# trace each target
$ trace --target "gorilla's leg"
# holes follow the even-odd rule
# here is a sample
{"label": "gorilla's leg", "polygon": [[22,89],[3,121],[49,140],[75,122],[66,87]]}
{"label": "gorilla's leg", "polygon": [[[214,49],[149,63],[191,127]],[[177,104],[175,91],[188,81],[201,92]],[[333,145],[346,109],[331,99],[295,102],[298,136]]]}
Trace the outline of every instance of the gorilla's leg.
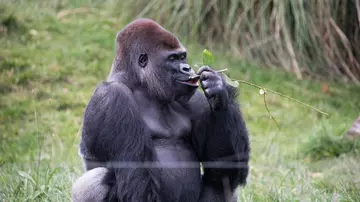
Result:
{"label": "gorilla's leg", "polygon": [[102,167],[98,167],[88,171],[75,181],[72,188],[72,201],[75,202],[99,202],[104,201],[108,195],[110,188],[109,186],[103,183],[103,180],[107,173],[109,172],[107,168]]}

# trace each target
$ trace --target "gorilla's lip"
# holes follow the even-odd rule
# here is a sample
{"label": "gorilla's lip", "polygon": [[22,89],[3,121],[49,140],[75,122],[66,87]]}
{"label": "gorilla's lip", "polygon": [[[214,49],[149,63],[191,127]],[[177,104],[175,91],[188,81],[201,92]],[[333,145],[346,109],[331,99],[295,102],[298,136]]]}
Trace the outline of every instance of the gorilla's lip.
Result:
{"label": "gorilla's lip", "polygon": [[199,78],[190,78],[186,80],[178,80],[178,82],[179,82],[186,85],[197,87],[199,86],[198,82]]}

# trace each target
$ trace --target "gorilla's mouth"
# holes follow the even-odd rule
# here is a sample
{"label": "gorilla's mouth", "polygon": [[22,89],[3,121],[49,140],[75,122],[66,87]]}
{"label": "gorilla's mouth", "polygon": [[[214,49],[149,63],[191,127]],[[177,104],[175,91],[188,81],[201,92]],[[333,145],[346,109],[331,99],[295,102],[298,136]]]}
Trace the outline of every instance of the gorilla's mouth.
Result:
{"label": "gorilla's mouth", "polygon": [[182,81],[178,80],[180,83],[185,84],[191,86],[197,87],[199,86],[198,82],[199,80],[198,76],[197,78],[189,78],[188,80],[184,80]]}

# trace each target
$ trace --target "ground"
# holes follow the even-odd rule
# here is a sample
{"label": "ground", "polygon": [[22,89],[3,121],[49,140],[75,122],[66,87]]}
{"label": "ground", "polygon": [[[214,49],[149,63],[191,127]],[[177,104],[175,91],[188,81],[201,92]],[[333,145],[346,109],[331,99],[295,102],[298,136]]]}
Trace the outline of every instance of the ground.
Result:
{"label": "ground", "polygon": [[[69,201],[72,182],[82,173],[82,165],[77,152],[84,109],[97,83],[106,77],[110,69],[114,52],[114,36],[129,20],[112,17],[101,11],[91,12],[86,10],[77,14],[66,13],[57,16],[58,10],[43,8],[21,10],[22,6],[10,5],[0,16],[0,96],[0,201]],[[228,74],[231,78],[242,79],[279,92],[312,105],[330,114],[326,116],[286,98],[268,93],[267,106],[279,125],[279,129],[270,118],[258,89],[245,84],[239,86],[240,93],[239,100],[249,129],[252,147],[251,158],[251,170],[248,185],[239,192],[239,200],[247,201],[357,201],[360,194],[360,143],[343,140],[343,135],[359,115],[360,107],[360,88],[350,84],[326,82],[327,91],[323,82],[306,79],[299,81],[289,74],[230,57],[222,51],[211,50],[215,57],[214,69],[229,68]],[[191,65],[201,61],[201,52],[205,48],[181,37],[188,49]]]}

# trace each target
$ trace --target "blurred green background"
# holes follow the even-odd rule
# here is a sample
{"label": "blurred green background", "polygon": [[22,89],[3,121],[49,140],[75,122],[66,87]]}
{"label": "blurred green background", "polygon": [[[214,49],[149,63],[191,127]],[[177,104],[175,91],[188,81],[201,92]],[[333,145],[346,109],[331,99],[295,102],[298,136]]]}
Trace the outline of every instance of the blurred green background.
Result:
{"label": "blurred green background", "polygon": [[162,0],[138,1],[63,0],[45,1],[26,0],[11,1],[0,0],[0,185],[0,201],[69,201],[72,182],[83,173],[80,158],[77,153],[83,112],[98,82],[106,78],[114,56],[114,42],[116,33],[131,21],[139,17],[150,17],[178,36],[188,50],[191,65],[201,61],[201,54],[204,47],[215,55],[214,69],[229,68],[229,77],[248,81],[279,92],[314,106],[330,114],[326,117],[309,108],[280,96],[268,93],[266,97],[268,109],[279,124],[280,130],[270,118],[258,89],[245,84],[239,86],[239,100],[250,132],[252,148],[251,161],[251,171],[248,185],[239,192],[239,201],[358,201],[360,197],[360,141],[344,139],[345,133],[360,114],[360,10],[359,1],[324,0],[304,1],[249,0],[175,1]]}

